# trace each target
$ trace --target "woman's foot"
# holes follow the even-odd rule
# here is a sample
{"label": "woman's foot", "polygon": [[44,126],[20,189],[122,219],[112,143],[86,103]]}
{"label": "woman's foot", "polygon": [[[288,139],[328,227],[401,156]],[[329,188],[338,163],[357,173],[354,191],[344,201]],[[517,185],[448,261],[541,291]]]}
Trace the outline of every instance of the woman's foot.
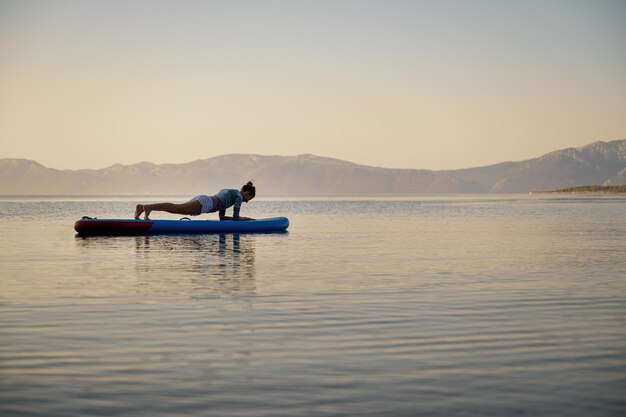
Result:
{"label": "woman's foot", "polygon": [[149,218],[149,214],[150,214],[152,210],[149,206],[150,205],[146,205],[142,206],[144,214],[144,219],[146,220],[150,220]]}
{"label": "woman's foot", "polygon": [[140,204],[138,204],[137,203],[135,212],[134,217],[135,220],[139,220],[140,216],[144,211],[144,206]]}

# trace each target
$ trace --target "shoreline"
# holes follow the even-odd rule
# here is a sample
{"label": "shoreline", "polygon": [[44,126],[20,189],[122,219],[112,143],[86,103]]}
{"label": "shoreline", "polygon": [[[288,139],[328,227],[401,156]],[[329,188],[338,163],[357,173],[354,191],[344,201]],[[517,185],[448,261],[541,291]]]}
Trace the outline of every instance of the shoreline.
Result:
{"label": "shoreline", "polygon": [[602,195],[613,194],[626,194],[626,185],[606,186],[592,185],[594,186],[585,186],[573,187],[555,190],[541,191],[534,191],[528,194],[590,194]]}

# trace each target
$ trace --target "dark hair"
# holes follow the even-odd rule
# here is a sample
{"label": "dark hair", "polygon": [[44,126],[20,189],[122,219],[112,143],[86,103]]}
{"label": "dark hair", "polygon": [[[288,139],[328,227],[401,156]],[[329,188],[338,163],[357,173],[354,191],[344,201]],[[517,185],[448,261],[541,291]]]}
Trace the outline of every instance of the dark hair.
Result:
{"label": "dark hair", "polygon": [[241,193],[242,192],[248,191],[254,198],[256,191],[256,189],[251,180],[248,183],[244,185],[241,189]]}

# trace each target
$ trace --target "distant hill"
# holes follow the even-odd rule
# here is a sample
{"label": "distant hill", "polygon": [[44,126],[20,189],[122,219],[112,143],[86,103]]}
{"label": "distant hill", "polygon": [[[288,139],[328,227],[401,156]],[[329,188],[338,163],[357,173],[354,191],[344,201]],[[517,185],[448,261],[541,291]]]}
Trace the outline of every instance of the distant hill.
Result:
{"label": "distant hill", "polygon": [[569,148],[552,152],[537,158],[514,163],[510,162],[486,167],[452,171],[462,179],[480,184],[485,192],[496,193],[524,193],[534,191],[551,190],[592,184],[605,185],[615,185],[626,184],[626,139],[612,142],[598,142],[578,148]]}
{"label": "distant hill", "polygon": [[596,184],[601,185],[626,185],[626,140],[610,142],[598,142],[582,147],[559,150],[540,157],[519,162],[508,162],[482,167],[457,170],[438,171],[411,169],[392,169],[360,165],[345,161],[312,155],[274,156],[231,154],[180,164],[156,164],[145,162],[129,165],[118,165],[96,170],[58,170],[46,167],[34,161],[19,159],[0,159],[0,195],[135,195],[166,194],[185,195],[203,193],[212,193],[221,188],[238,187],[250,179],[254,180],[260,192],[265,195],[397,194],[496,193],[524,193]]}

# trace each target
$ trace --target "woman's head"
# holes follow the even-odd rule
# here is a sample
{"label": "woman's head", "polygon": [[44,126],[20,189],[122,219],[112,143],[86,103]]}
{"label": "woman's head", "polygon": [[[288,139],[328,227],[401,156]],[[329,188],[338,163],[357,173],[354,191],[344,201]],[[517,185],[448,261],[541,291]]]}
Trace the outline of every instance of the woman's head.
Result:
{"label": "woman's head", "polygon": [[256,192],[256,188],[255,187],[251,181],[249,181],[249,182],[242,186],[241,191],[242,196],[244,200],[244,202],[248,202],[250,200],[255,197]]}

